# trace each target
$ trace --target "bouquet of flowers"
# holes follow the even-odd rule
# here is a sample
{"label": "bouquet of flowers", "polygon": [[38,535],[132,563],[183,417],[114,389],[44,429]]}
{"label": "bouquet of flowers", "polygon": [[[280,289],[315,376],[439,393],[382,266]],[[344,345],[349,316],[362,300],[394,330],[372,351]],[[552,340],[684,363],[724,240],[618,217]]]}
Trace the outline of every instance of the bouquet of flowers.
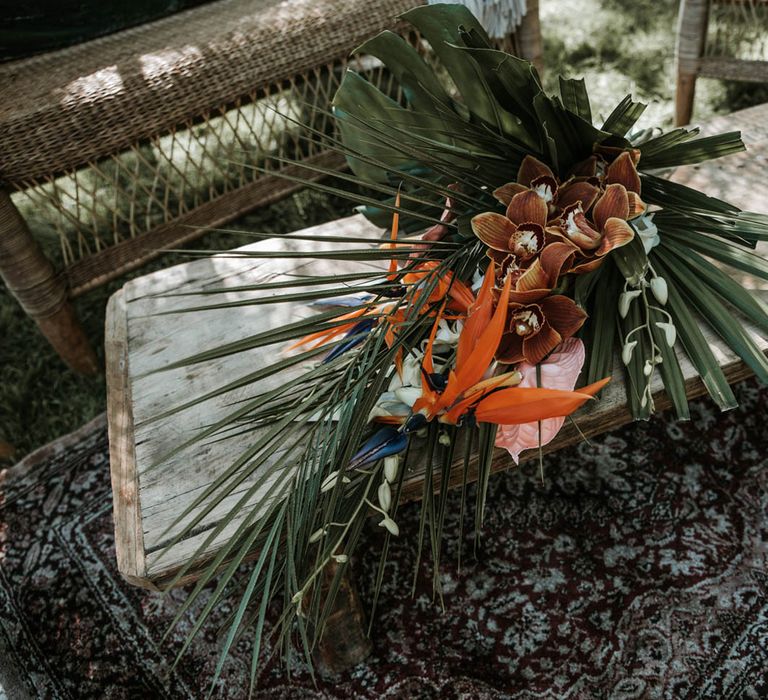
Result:
{"label": "bouquet of flowers", "polygon": [[[251,431],[251,445],[192,506],[208,510],[250,477],[255,479],[265,505],[242,519],[234,534],[213,560],[179,615],[190,607],[217,571],[220,576],[189,636],[189,644],[215,605],[231,592],[236,595],[221,662],[240,633],[254,634],[254,673],[269,602],[282,606],[274,634],[287,652],[294,631],[308,657],[322,629],[344,569],[368,517],[374,515],[388,538],[399,536],[396,511],[404,476],[414,460],[428,465],[417,548],[426,542],[437,572],[446,499],[433,496],[431,473],[440,473],[444,485],[453,463],[474,464],[478,478],[475,530],[480,531],[493,447],[505,448],[515,461],[524,449],[540,447],[554,438],[567,416],[596,398],[619,360],[625,371],[628,403],[636,420],[654,413],[651,379],[659,373],[679,419],[689,418],[679,354],[685,352],[722,410],[735,406],[735,398],[699,327],[706,323],[764,380],[768,379],[766,359],[742,325],[741,315],[768,333],[767,309],[722,269],[725,265],[768,279],[768,265],[749,249],[768,237],[768,220],[663,178],[659,171],[744,150],[738,132],[700,138],[696,130],[632,130],[644,107],[627,97],[596,127],[583,81],[560,79],[560,96],[546,95],[532,65],[493,48],[481,26],[463,5],[431,5],[413,9],[403,16],[428,41],[443,70],[433,72],[409,43],[390,31],[377,36],[358,49],[381,60],[401,88],[388,96],[353,71],[347,73],[332,106],[337,135],[316,133],[311,137],[346,156],[351,173],[302,166],[337,180],[315,187],[354,199],[365,215],[388,231],[384,239],[323,237],[323,243],[339,243],[335,250],[313,248],[311,235],[297,257],[367,262],[354,273],[302,276],[248,287],[273,296],[258,303],[302,302],[320,307],[318,313],[196,357],[189,362],[280,343],[290,351],[266,368],[222,386],[221,393],[280,372],[290,372],[280,386],[261,392],[194,439],[200,440],[235,427]],[[363,184],[366,194],[349,194],[343,183]],[[253,550],[259,553],[249,571],[240,565]],[[187,532],[200,521],[189,507]],[[329,565],[336,567],[330,581],[320,586]],[[388,552],[380,552],[379,584]]]}

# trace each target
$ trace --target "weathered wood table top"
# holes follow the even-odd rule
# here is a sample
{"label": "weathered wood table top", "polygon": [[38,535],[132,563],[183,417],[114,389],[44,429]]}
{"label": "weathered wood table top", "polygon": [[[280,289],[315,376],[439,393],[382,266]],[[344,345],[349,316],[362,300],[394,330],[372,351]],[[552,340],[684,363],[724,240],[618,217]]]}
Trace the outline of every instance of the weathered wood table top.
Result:
{"label": "weathered wood table top", "polygon": [[[183,264],[130,281],[110,299],[107,314],[106,339],[110,450],[118,565],[122,574],[134,584],[152,588],[161,587],[185,563],[250,485],[249,480],[208,514],[192,535],[169,548],[165,547],[177,530],[167,530],[173,521],[248,444],[249,437],[199,443],[163,461],[157,468],[149,469],[163,456],[233,409],[232,405],[254,393],[254,387],[241,387],[162,419],[153,420],[157,415],[220,387],[274,361],[282,349],[276,346],[245,352],[181,368],[155,372],[183,358],[314,313],[309,307],[297,304],[247,306],[231,309],[161,315],[157,313],[202,305],[212,297],[166,296],[172,293],[263,282],[319,264],[293,259],[254,259],[222,255]],[[764,183],[768,153],[768,111],[761,106],[712,121],[705,132],[742,129],[750,152],[709,164],[677,170],[673,178],[750,210],[768,211],[768,191]],[[575,417],[581,433],[589,437],[631,421],[619,367],[601,401]],[[315,233],[374,237],[382,233],[359,215],[310,229]],[[750,372],[721,341],[705,329],[705,333],[730,382],[749,376]],[[407,475],[402,497],[407,500],[421,497],[424,467],[420,466]],[[301,249],[302,241],[275,238],[245,247],[274,251]],[[705,393],[691,364],[681,353],[681,363],[690,397]],[[567,425],[545,451],[555,450],[582,440],[575,427]],[[235,519],[210,545],[206,553],[212,554],[238,525]],[[499,450],[494,461],[494,469],[505,469],[512,464],[506,452]],[[658,408],[669,406],[658,379],[655,396]],[[748,278],[746,286],[765,296],[764,283]],[[225,292],[226,300],[253,298],[255,293]],[[335,261],[333,269],[339,273],[361,264]],[[768,340],[752,327],[750,331],[762,349],[768,348]],[[450,484],[461,483],[461,467],[456,465]],[[258,492],[247,508],[259,506]],[[285,374],[270,381],[284,381]]]}

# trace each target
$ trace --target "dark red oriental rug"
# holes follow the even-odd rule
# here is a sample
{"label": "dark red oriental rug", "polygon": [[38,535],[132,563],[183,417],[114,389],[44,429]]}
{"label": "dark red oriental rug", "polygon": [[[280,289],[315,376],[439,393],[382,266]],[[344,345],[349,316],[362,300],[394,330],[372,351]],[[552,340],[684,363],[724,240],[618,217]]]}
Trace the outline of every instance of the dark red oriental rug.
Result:
{"label": "dark red oriental rug", "polygon": [[[422,563],[416,597],[410,595],[419,512],[413,504],[398,513],[401,535],[393,548],[373,629],[374,653],[364,665],[315,688],[300,661],[291,680],[274,660],[262,666],[256,697],[267,698],[647,698],[754,698],[768,695],[768,390],[751,381],[737,386],[741,408],[721,416],[707,399],[694,403],[689,424],[660,420],[631,426],[545,459],[543,484],[535,463],[493,478],[481,550],[457,572],[458,500],[454,494],[441,572],[446,612],[432,602],[429,561]],[[106,431],[101,420],[0,475],[0,680],[10,698],[205,698],[219,650],[214,625],[208,629],[174,671],[169,670],[188,622],[166,644],[160,640],[186,593],[182,590],[163,596],[132,588],[115,569]],[[244,639],[227,664],[214,697],[246,698],[250,643]],[[364,604],[369,604],[382,533],[372,524],[354,563]],[[471,552],[472,532],[464,530],[464,552]]]}

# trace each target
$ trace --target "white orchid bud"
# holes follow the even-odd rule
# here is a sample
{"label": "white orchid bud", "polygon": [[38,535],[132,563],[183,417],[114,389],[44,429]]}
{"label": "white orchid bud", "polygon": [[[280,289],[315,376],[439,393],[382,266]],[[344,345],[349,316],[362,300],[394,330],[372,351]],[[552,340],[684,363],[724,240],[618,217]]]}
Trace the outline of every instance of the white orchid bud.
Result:
{"label": "white orchid bud", "polygon": [[439,445],[440,444],[444,446],[450,446],[451,442],[450,436],[445,432],[441,432],[438,438]]}
{"label": "white orchid bud", "polygon": [[[321,485],[321,492],[324,493],[333,489],[338,481],[339,477],[339,471],[337,470],[328,474],[328,475],[323,481]],[[342,476],[342,483],[350,483],[351,480],[346,476]]]}
{"label": "white orchid bud", "polygon": [[641,290],[632,290],[630,291],[624,292],[619,296],[618,308],[621,318],[626,318],[632,301],[641,294]]}
{"label": "white orchid bud", "polygon": [[309,538],[309,543],[313,543],[319,541],[324,535],[325,537],[326,532],[325,528],[320,528],[314,532]]}
{"label": "white orchid bud", "polygon": [[646,377],[650,376],[653,370],[653,365],[651,361],[650,360],[646,360],[644,364],[643,372]]}
{"label": "white orchid bud", "polygon": [[321,492],[326,492],[334,488],[338,480],[339,472],[338,470],[333,471],[326,476],[321,485]]}
{"label": "white orchid bud", "polygon": [[348,555],[344,554],[335,554],[331,557],[338,563],[343,564],[347,562],[348,560]]}
{"label": "white orchid bud", "polygon": [[389,531],[393,536],[399,536],[399,528],[394,520],[385,515],[384,520],[380,521],[379,526],[383,527]]}
{"label": "white orchid bud", "polygon": [[388,483],[393,483],[397,477],[399,469],[399,457],[396,455],[392,455],[384,458],[384,476]]}
{"label": "white orchid bud", "polygon": [[638,341],[631,341],[624,344],[621,355],[622,361],[625,365],[629,365],[631,361],[634,349]]}
{"label": "white orchid bud", "polygon": [[650,285],[651,290],[654,296],[660,304],[665,305],[668,299],[668,286],[666,280],[662,277],[657,276],[651,280]]}
{"label": "white orchid bud", "polygon": [[377,493],[379,504],[384,511],[388,511],[392,502],[392,496],[390,487],[387,481],[383,481],[378,488],[378,492]]}
{"label": "white orchid bud", "polygon": [[668,346],[668,347],[672,348],[675,344],[677,335],[676,332],[676,328],[673,323],[665,322],[656,322],[655,325],[663,331],[665,335],[665,340]]}

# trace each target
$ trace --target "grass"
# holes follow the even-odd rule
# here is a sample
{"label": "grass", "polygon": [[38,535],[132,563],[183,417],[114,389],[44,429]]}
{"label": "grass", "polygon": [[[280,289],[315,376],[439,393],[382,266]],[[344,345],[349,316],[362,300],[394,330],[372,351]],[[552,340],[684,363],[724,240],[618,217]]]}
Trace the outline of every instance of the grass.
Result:
{"label": "grass", "polygon": [[[572,0],[542,0],[541,8],[547,88],[554,91],[558,74],[586,77],[595,115],[606,114],[620,97],[629,92],[649,104],[640,126],[656,125],[666,127],[672,126],[674,81],[673,61],[677,0],[579,0],[576,17]],[[106,409],[104,376],[82,377],[71,373],[50,348],[4,287],[0,289],[0,466],[11,464],[32,450],[82,425]],[[242,230],[282,233],[331,220],[351,213],[350,202],[304,190],[277,204],[252,213],[236,223]],[[768,100],[768,87],[702,80],[697,84],[696,118],[701,121],[714,114],[725,113]],[[109,296],[131,278],[185,260],[181,254],[168,255],[77,300],[75,305],[87,333],[102,356],[104,310]],[[192,245],[215,251],[242,244],[238,237],[213,232]],[[45,246],[56,244],[48,239]]]}

